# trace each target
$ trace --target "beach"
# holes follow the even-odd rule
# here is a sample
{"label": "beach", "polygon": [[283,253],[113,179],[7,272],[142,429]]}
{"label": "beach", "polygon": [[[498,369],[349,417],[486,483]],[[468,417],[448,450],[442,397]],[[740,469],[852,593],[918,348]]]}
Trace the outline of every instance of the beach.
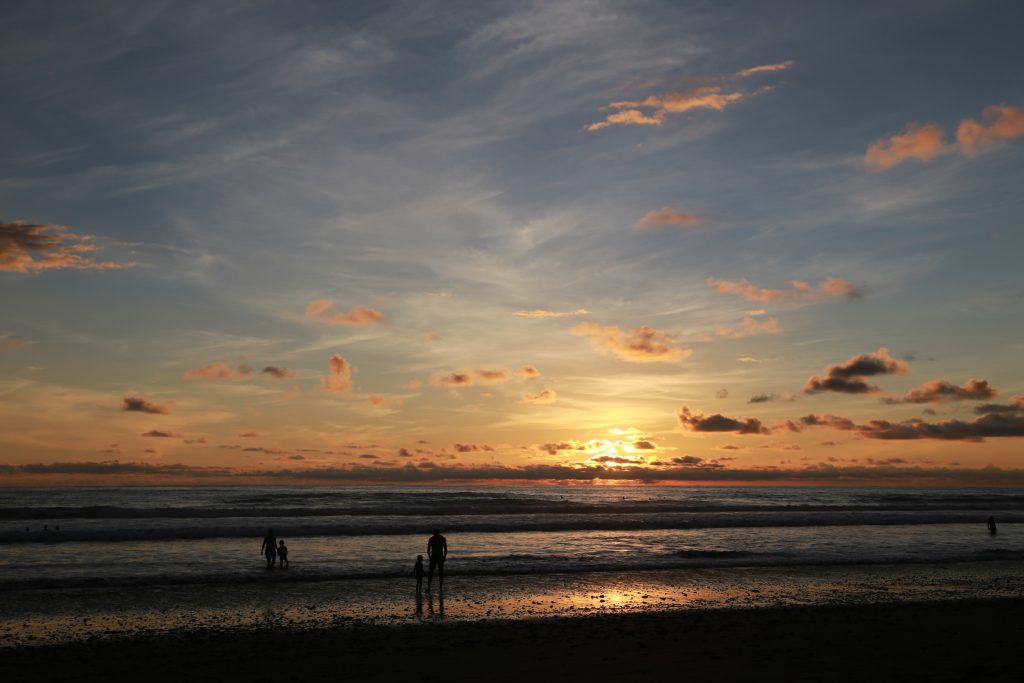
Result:
{"label": "beach", "polygon": [[760,567],[508,577],[450,576],[444,589],[416,596],[410,581],[389,579],[301,582],[268,580],[220,587],[184,585],[175,587],[36,589],[9,593],[0,625],[0,661],[6,680],[114,680],[143,677],[149,680],[523,680],[675,680],[684,675],[717,680],[1018,680],[1024,669],[1017,650],[1024,628],[1024,566],[1015,561],[934,565]]}
{"label": "beach", "polygon": [[170,634],[56,646],[0,649],[0,664],[8,681],[101,681],[124,680],[171,681],[386,681],[572,681],[652,680],[949,681],[1013,681],[1024,675],[1019,645],[1024,625],[1024,600],[1018,598],[839,606],[811,606],[701,610],[551,619],[323,629],[264,628],[245,632],[180,631]]}

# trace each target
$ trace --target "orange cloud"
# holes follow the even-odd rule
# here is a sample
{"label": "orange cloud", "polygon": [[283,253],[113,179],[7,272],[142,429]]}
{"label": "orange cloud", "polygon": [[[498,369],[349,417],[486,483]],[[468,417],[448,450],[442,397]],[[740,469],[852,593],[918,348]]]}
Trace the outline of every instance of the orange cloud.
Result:
{"label": "orange cloud", "polygon": [[524,309],[516,312],[516,316],[528,318],[553,318],[579,316],[585,316],[590,314],[586,309],[577,309],[573,311],[553,311],[541,309],[528,310]]}
{"label": "orange cloud", "polygon": [[633,225],[634,232],[672,228],[690,228],[700,226],[704,220],[694,214],[688,213],[672,207],[665,207],[661,209],[648,212]]}
{"label": "orange cloud", "polygon": [[735,75],[739,77],[747,77],[758,74],[765,73],[771,73],[783,71],[788,69],[795,65],[795,60],[788,60],[779,63],[755,66],[740,70]]}
{"label": "orange cloud", "polygon": [[414,378],[402,385],[402,389],[411,390],[417,390],[423,387],[423,383],[419,378]]}
{"label": "orange cloud", "polygon": [[261,375],[265,375],[277,379],[283,379],[296,376],[297,373],[284,367],[274,366],[265,366],[260,372]]}
{"label": "orange cloud", "polygon": [[729,328],[716,327],[716,336],[732,338],[739,338],[762,334],[782,334],[783,332],[778,320],[774,318],[769,318],[762,320],[747,315],[742,322],[741,327],[733,329]]}
{"label": "orange cloud", "polygon": [[[619,111],[608,115],[605,120],[588,125],[585,130],[595,132],[613,125],[649,125],[660,126],[668,113],[676,114],[702,108],[720,111],[745,97],[743,92],[722,93],[720,87],[712,86],[700,86],[681,92],[671,92],[658,95],[652,95],[642,100],[611,102],[608,106]],[[641,109],[654,109],[649,115]]]}
{"label": "orange cloud", "polygon": [[738,281],[718,280],[709,277],[706,281],[709,287],[720,293],[732,294],[755,302],[812,303],[819,302],[828,298],[845,297],[851,299],[862,298],[863,292],[844,279],[828,278],[815,288],[801,280],[789,280],[790,289],[786,290],[757,287],[744,278]]}
{"label": "orange cloud", "polygon": [[678,346],[671,335],[646,326],[641,326],[631,331],[624,331],[614,326],[605,326],[595,323],[584,322],[570,329],[570,333],[577,336],[588,336],[594,348],[604,353],[610,353],[624,360],[634,362],[659,362],[672,363],[684,360],[692,354],[692,350]]}
{"label": "orange cloud", "polygon": [[499,368],[494,370],[482,369],[477,369],[476,374],[478,378],[482,383],[489,384],[497,384],[507,382],[510,378],[510,373],[508,369],[504,368]]}
{"label": "orange cloud", "polygon": [[968,119],[961,122],[957,130],[957,142],[962,153],[968,156],[975,156],[980,149],[1000,140],[1008,140],[1024,136],[1024,108],[1001,105],[992,105],[984,109],[982,113],[983,117],[991,122],[987,125],[972,119]]}
{"label": "orange cloud", "polygon": [[66,227],[48,224],[34,224],[16,220],[9,222],[0,221],[0,271],[18,272],[22,273],[55,269],[106,270],[134,267],[135,263],[119,263],[111,261],[97,261],[80,254],[97,251],[98,247],[90,243],[92,236],[69,233]]}
{"label": "orange cloud", "polygon": [[910,390],[901,398],[886,398],[885,403],[933,403],[954,400],[986,400],[994,398],[998,395],[997,390],[990,386],[987,380],[971,379],[962,386],[958,386],[947,381],[937,379],[926,383],[915,389]]}
{"label": "orange cloud", "polygon": [[454,372],[446,374],[435,374],[430,377],[430,383],[435,386],[448,386],[453,387],[473,385],[473,377],[469,370],[460,372]]}
{"label": "orange cloud", "polygon": [[32,344],[32,342],[28,340],[10,336],[0,336],[0,353],[13,351],[20,348],[23,348]]}
{"label": "orange cloud", "polygon": [[375,407],[386,408],[393,408],[401,406],[405,401],[400,397],[392,397],[380,395],[368,395],[368,402]]}
{"label": "orange cloud", "polygon": [[926,124],[908,123],[903,132],[879,139],[869,146],[864,158],[865,165],[876,172],[886,170],[912,158],[926,162],[941,153],[947,148],[942,129],[934,124]]}
{"label": "orange cloud", "polygon": [[181,435],[175,433],[164,431],[154,429],[140,435],[144,437],[167,438],[175,438]]}
{"label": "orange cloud", "polygon": [[328,361],[330,374],[327,377],[321,378],[321,386],[324,391],[332,392],[340,394],[348,394],[351,390],[352,386],[351,379],[351,365],[339,354],[335,354]]}
{"label": "orange cloud", "polygon": [[530,379],[535,378],[541,376],[541,372],[535,367],[531,366],[523,366],[516,371],[516,375],[522,378]]}
{"label": "orange cloud", "polygon": [[307,305],[305,314],[308,319],[332,325],[349,325],[360,326],[381,323],[385,318],[384,314],[373,309],[362,307],[356,307],[345,313],[335,311],[333,301],[326,299],[319,299],[311,302]]}
{"label": "orange cloud", "polygon": [[166,414],[170,413],[170,408],[166,405],[159,405],[146,400],[138,396],[130,396],[123,399],[121,410],[127,412],[141,412],[149,414]]}
{"label": "orange cloud", "polygon": [[239,365],[237,369],[232,369],[221,362],[215,362],[208,365],[188,370],[184,373],[184,377],[188,379],[220,379],[229,380],[250,377],[253,373],[252,369],[246,365]]}
{"label": "orange cloud", "polygon": [[546,388],[535,394],[527,393],[522,395],[522,402],[530,404],[548,404],[556,402],[557,398],[556,391]]}
{"label": "orange cloud", "polygon": [[723,432],[732,432],[740,434],[770,434],[770,430],[757,418],[734,419],[718,414],[707,416],[693,412],[685,405],[676,416],[683,428],[690,431],[710,433]]}

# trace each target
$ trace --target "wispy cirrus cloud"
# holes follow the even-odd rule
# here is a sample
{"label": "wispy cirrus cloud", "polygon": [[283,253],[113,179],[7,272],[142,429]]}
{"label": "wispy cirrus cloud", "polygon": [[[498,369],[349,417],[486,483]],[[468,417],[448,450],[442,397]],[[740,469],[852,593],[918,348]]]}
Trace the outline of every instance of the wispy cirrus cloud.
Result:
{"label": "wispy cirrus cloud", "polygon": [[26,222],[15,220],[10,222],[0,221],[0,271],[24,273],[61,269],[94,270],[113,270],[133,267],[135,263],[122,263],[111,261],[99,261],[82,255],[97,251],[98,247],[92,243],[92,236],[72,233],[64,226]]}
{"label": "wispy cirrus cloud", "polygon": [[170,414],[170,406],[156,404],[138,396],[123,397],[121,410],[125,412],[140,412],[150,414]]}
{"label": "wispy cirrus cloud", "polygon": [[232,380],[245,378],[253,376],[253,370],[248,365],[242,364],[233,369],[221,362],[215,362],[204,366],[190,369],[185,372],[183,376],[187,379],[209,379]]}
{"label": "wispy cirrus cloud", "polygon": [[546,388],[536,393],[526,393],[522,395],[521,402],[529,404],[549,404],[557,401],[557,393],[551,389]]}
{"label": "wispy cirrus cloud", "polygon": [[740,434],[755,434],[766,435],[772,432],[757,418],[748,418],[736,419],[717,414],[706,416],[702,414],[692,412],[689,407],[683,406],[677,414],[678,421],[683,428],[689,431],[711,433],[732,432]]}
{"label": "wispy cirrus cloud", "polygon": [[339,354],[335,354],[328,360],[329,376],[321,378],[321,388],[325,391],[346,395],[350,393],[352,388],[351,374],[352,368],[348,361]]}
{"label": "wispy cirrus cloud", "polygon": [[796,64],[795,60],[790,59],[779,63],[760,65],[743,69],[737,72],[735,76],[743,78],[760,74],[775,73],[792,68]]}
{"label": "wispy cirrus cloud", "polygon": [[682,361],[692,355],[692,350],[679,345],[674,336],[647,326],[641,326],[629,331],[624,331],[615,326],[606,326],[596,323],[584,322],[570,329],[570,333],[576,336],[585,336],[589,338],[593,347],[602,353],[611,354],[625,361],[646,363],[650,362],[673,363]]}
{"label": "wispy cirrus cloud", "polygon": [[909,370],[909,365],[904,361],[891,358],[888,349],[882,347],[875,352],[852,357],[843,363],[830,365],[825,368],[824,375],[815,375],[809,378],[804,388],[804,393],[813,394],[827,391],[851,394],[872,394],[880,392],[878,388],[869,384],[866,377],[889,374],[906,374]]}
{"label": "wispy cirrus cloud", "polygon": [[26,347],[33,343],[29,340],[7,335],[2,335],[0,338],[0,353],[9,352]]}
{"label": "wispy cirrus cloud", "polygon": [[956,385],[945,380],[935,379],[907,392],[903,397],[888,397],[882,400],[886,403],[892,404],[897,403],[934,403],[948,401],[977,400],[988,400],[994,398],[998,395],[998,391],[989,384],[987,380],[979,379],[971,379],[961,386]]}
{"label": "wispy cirrus cloud", "polygon": [[856,287],[846,280],[838,278],[827,278],[815,287],[802,280],[789,280],[789,289],[775,289],[755,286],[745,278],[735,281],[726,280],[709,277],[706,281],[707,285],[719,293],[731,294],[753,302],[798,304],[803,303],[816,303],[831,298],[859,299],[863,297],[863,291]]}
{"label": "wispy cirrus cloud", "polygon": [[675,207],[663,207],[662,209],[650,211],[639,219],[633,224],[633,232],[640,232],[671,229],[691,229],[699,227],[704,222],[702,218],[694,214]]}
{"label": "wispy cirrus cloud", "polygon": [[618,110],[606,116],[605,120],[590,124],[585,128],[589,132],[595,132],[613,125],[641,125],[660,126],[668,114],[679,114],[698,109],[705,109],[720,111],[748,96],[741,91],[723,92],[720,86],[699,86],[688,90],[652,95],[640,100],[610,102],[607,108]]}
{"label": "wispy cirrus cloud", "polygon": [[956,137],[960,151],[966,156],[975,156],[981,149],[1001,140],[1009,140],[1024,136],[1024,108],[1001,105],[992,105],[985,108],[982,113],[983,118],[988,120],[988,124],[972,119],[964,120],[959,124]]}
{"label": "wispy cirrus cloud", "polygon": [[720,337],[731,338],[741,338],[750,336],[766,334],[777,335],[784,334],[778,319],[772,318],[761,319],[753,316],[748,316],[742,319],[740,327],[734,328],[717,327],[715,334]]}
{"label": "wispy cirrus cloud", "polygon": [[554,311],[542,309],[530,309],[532,310],[523,309],[516,311],[515,315],[519,317],[530,318],[554,318],[584,316],[589,315],[589,311],[581,308],[576,310],[566,311]]}
{"label": "wispy cirrus cloud", "polygon": [[331,325],[346,325],[359,326],[382,323],[385,319],[385,315],[375,309],[363,307],[357,307],[345,312],[340,312],[335,310],[333,301],[329,299],[316,299],[307,305],[305,312],[307,319]]}

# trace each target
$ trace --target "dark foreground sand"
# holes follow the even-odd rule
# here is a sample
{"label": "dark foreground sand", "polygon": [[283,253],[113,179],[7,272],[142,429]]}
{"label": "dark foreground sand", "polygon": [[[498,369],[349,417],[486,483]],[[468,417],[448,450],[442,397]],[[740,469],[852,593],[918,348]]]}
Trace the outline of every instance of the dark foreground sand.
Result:
{"label": "dark foreground sand", "polygon": [[270,629],[233,633],[187,632],[41,647],[19,647],[0,650],[0,678],[5,681],[330,681],[593,681],[671,680],[676,681],[782,680],[793,681],[1024,681],[1024,599],[974,599],[948,601],[842,606],[804,606],[746,609],[717,609],[509,621],[436,623],[315,630]]}

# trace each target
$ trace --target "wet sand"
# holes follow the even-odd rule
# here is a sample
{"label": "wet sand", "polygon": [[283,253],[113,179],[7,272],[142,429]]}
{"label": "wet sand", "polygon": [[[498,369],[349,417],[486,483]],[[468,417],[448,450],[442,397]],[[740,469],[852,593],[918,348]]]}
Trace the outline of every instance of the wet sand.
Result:
{"label": "wet sand", "polygon": [[405,581],[266,582],[239,586],[161,586],[108,591],[97,589],[7,592],[0,615],[0,668],[6,680],[327,680],[576,680],[665,680],[697,675],[706,680],[1024,680],[1024,659],[1017,653],[1024,636],[1024,566],[1016,561],[971,564],[745,568],[521,577],[448,577],[443,603],[437,590],[418,601]]}

